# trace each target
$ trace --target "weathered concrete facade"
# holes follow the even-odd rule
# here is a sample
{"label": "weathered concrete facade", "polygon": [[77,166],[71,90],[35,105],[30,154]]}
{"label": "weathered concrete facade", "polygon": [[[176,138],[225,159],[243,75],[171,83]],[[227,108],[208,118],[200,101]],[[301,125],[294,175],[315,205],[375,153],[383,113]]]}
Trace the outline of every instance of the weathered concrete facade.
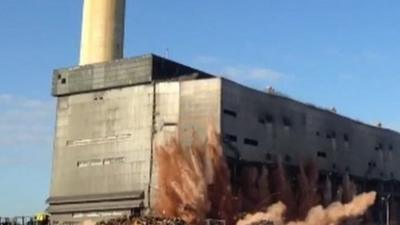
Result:
{"label": "weathered concrete facade", "polygon": [[400,157],[399,149],[400,143],[400,134],[390,130],[372,126],[347,118],[332,111],[319,108],[312,105],[302,103],[283,96],[258,91],[235,83],[228,80],[222,80],[222,107],[224,111],[222,118],[222,129],[225,136],[225,140],[241,151],[237,155],[234,149],[227,151],[230,156],[237,157],[241,160],[255,162],[267,162],[279,155],[286,164],[298,165],[301,160],[314,159],[318,162],[319,169],[341,173],[348,173],[354,176],[372,179],[390,180],[395,179],[400,180],[400,168],[397,164]]}
{"label": "weathered concrete facade", "polygon": [[[162,143],[169,137],[178,134],[184,138],[191,137],[193,130],[205,131],[208,119],[219,124],[220,91],[220,79],[208,79],[192,80],[196,78],[206,78],[211,76],[202,72],[153,55],[79,67],[65,70],[63,69],[55,71],[53,79],[53,95],[58,97],[53,169],[48,211],[52,214],[52,221],[74,223],[88,217],[96,219],[121,215],[130,214],[137,209],[149,208],[156,185],[156,165],[153,159],[155,146]],[[196,120],[200,123],[191,123]]]}
{"label": "weathered concrete facade", "polygon": [[296,101],[287,97],[255,90],[222,78],[218,78],[197,70],[153,55],[139,57],[67,69],[55,70],[53,80],[53,95],[58,98],[53,170],[49,207],[53,222],[75,223],[89,217],[96,220],[115,216],[146,211],[150,209],[157,191],[157,167],[154,157],[155,145],[161,144],[171,136],[178,135],[185,143],[190,143],[194,130],[203,138],[208,124],[213,124],[221,134],[224,141],[224,152],[233,164],[273,164],[280,158],[285,165],[298,166],[301,160],[313,159],[317,162],[320,169],[328,174],[347,174],[364,181],[377,181],[381,192],[385,193],[395,186],[387,185],[400,180],[400,168],[396,164],[399,155],[400,135],[396,132],[371,126],[339,115],[334,112]]}

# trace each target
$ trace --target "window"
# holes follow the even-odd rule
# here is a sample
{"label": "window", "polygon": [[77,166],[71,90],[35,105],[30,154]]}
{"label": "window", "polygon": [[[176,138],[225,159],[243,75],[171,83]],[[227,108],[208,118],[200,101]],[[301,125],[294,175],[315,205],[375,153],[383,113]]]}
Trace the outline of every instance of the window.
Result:
{"label": "window", "polygon": [[61,80],[61,84],[66,84],[66,78],[62,78]]}
{"label": "window", "polygon": [[318,151],[317,154],[317,156],[323,158],[327,158],[327,156],[326,152]]}
{"label": "window", "polygon": [[287,163],[291,162],[291,156],[287,155],[286,154],[284,158],[285,162],[287,162]]}
{"label": "window", "polygon": [[315,135],[319,137],[320,136],[320,132],[318,131],[317,130],[315,134],[317,134]]}
{"label": "window", "polygon": [[258,141],[253,139],[245,138],[244,141],[245,144],[254,146],[258,146]]}
{"label": "window", "polygon": [[229,134],[225,134],[224,137],[224,141],[227,142],[237,142],[237,136]]}
{"label": "window", "polygon": [[384,148],[384,146],[382,142],[379,142],[375,147],[376,152],[377,151],[385,149]]}
{"label": "window", "polygon": [[112,158],[104,159],[103,161],[103,165],[116,164],[122,163],[124,162],[124,158],[122,157],[118,157],[116,158]]}
{"label": "window", "polygon": [[348,134],[345,133],[343,136],[343,138],[345,142],[349,142],[350,140]]}
{"label": "window", "polygon": [[90,162],[90,166],[99,166],[103,165],[103,164],[102,160],[98,159],[94,159],[96,160],[91,160]]}
{"label": "window", "polygon": [[86,161],[78,161],[77,163],[77,167],[80,168],[98,166],[103,166],[113,164],[118,164],[126,162],[124,157],[116,157],[114,158],[107,158],[103,160],[101,159],[94,159]]}
{"label": "window", "polygon": [[292,125],[291,120],[287,117],[283,117],[282,120],[284,126],[287,127],[291,127]]}
{"label": "window", "polygon": [[376,162],[372,161],[370,161],[369,163],[368,161],[368,166],[372,168],[375,168],[376,166]]}
{"label": "window", "polygon": [[224,114],[234,117],[237,117],[237,113],[234,111],[226,109],[223,110]]}
{"label": "window", "polygon": [[87,161],[81,161],[77,162],[77,167],[79,168],[88,167],[89,166],[89,162]]}
{"label": "window", "polygon": [[327,139],[335,139],[336,137],[336,132],[334,131],[327,131],[326,136]]}
{"label": "window", "polygon": [[268,114],[266,114],[265,117],[265,121],[268,123],[273,123],[274,121],[274,119],[272,115]]}

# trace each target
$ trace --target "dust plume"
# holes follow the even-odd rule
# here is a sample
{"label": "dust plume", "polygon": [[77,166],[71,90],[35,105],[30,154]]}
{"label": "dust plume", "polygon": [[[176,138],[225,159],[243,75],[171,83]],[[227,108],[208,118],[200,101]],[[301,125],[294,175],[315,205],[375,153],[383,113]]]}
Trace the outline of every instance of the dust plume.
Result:
{"label": "dust plume", "polygon": [[269,207],[267,211],[263,213],[259,212],[251,215],[247,215],[244,219],[238,221],[236,225],[244,225],[257,224],[263,221],[267,221],[271,222],[275,225],[334,225],[338,224],[344,220],[348,218],[352,218],[363,215],[370,206],[375,202],[376,194],[375,192],[371,192],[367,193],[364,193],[354,197],[352,201],[346,204],[344,204],[337,202],[330,204],[326,209],[321,206],[317,206],[310,209],[306,217],[303,221],[294,221],[286,223],[282,222],[286,219],[283,218],[284,212],[286,207],[283,203],[279,202]]}
{"label": "dust plume", "polygon": [[206,143],[201,144],[194,141],[190,147],[184,148],[175,137],[163,146],[156,147],[156,154],[158,165],[158,182],[159,190],[156,204],[154,209],[157,214],[167,217],[180,217],[189,224],[199,224],[207,217],[223,219],[227,221],[232,221],[236,212],[234,205],[234,198],[231,191],[229,170],[224,158],[220,141],[219,136],[211,127],[208,131]]}
{"label": "dust plume", "polygon": [[[328,175],[319,186],[319,172],[314,162],[303,163],[289,174],[279,159],[274,167],[260,164],[242,164],[232,181],[228,164],[223,153],[219,135],[212,129],[208,129],[206,141],[200,144],[195,136],[191,145],[187,147],[183,147],[177,138],[173,138],[163,145],[156,147],[156,154],[158,173],[158,189],[155,206],[153,208],[155,215],[163,217],[180,218],[190,225],[204,224],[205,219],[211,218],[224,220],[229,225],[269,224],[269,221],[276,225],[334,225],[346,220],[362,215],[375,201],[376,193],[372,192],[356,196],[356,187],[348,175],[344,176],[340,186],[336,192]],[[255,213],[247,216],[243,217],[244,213]],[[332,200],[336,198],[337,202],[330,204]]]}

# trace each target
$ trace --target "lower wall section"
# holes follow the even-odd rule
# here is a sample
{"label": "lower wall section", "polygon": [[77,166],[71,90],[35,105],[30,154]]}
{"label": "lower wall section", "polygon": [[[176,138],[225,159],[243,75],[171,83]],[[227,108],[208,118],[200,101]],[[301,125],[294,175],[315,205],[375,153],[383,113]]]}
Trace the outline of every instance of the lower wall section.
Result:
{"label": "lower wall section", "polygon": [[52,224],[77,224],[85,220],[99,221],[131,214],[140,213],[140,210],[144,208],[144,192],[131,192],[129,193],[116,193],[107,195],[85,196],[54,198],[49,199],[49,207],[47,211],[51,214],[51,220]]}

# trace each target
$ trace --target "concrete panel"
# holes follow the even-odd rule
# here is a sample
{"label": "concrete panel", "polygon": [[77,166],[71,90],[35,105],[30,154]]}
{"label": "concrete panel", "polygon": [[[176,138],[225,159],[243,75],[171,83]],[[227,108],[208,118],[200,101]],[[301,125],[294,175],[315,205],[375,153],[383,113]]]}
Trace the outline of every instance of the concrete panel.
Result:
{"label": "concrete panel", "polygon": [[86,65],[71,68],[55,70],[53,74],[52,93],[55,96],[60,96],[107,89],[123,87],[146,83],[157,80],[163,80],[174,79],[190,75],[195,75],[195,77],[206,78],[212,76],[203,72],[175,62],[152,54],[126,59],[122,59],[109,62]]}
{"label": "concrete panel", "polygon": [[153,105],[153,85],[145,85],[100,92],[95,92],[58,98],[57,120],[52,181],[51,197],[92,195],[134,191],[143,191],[147,188],[150,170],[150,160]]}
{"label": "concrete panel", "polygon": [[221,80],[218,78],[214,78],[210,79],[196,80],[181,82],[180,90],[180,100],[179,131],[179,137],[182,143],[186,145],[191,143],[193,132],[201,141],[205,141],[208,126],[213,125],[218,132],[220,132],[221,98]]}

